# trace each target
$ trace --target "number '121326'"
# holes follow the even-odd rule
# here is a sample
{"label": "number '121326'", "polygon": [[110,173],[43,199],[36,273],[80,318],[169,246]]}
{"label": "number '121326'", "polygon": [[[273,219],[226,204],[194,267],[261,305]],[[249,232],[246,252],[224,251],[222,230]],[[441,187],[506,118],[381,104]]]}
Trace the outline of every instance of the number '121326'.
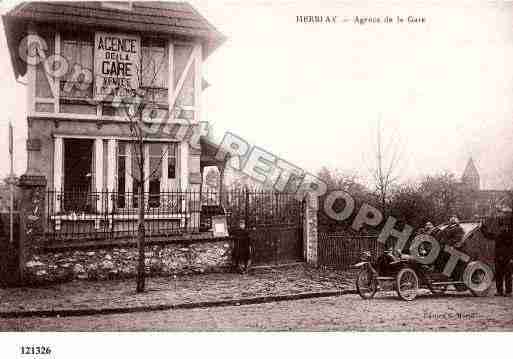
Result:
{"label": "number '121326'", "polygon": [[47,346],[22,346],[21,349],[21,354],[24,355],[47,355],[51,354],[51,348]]}

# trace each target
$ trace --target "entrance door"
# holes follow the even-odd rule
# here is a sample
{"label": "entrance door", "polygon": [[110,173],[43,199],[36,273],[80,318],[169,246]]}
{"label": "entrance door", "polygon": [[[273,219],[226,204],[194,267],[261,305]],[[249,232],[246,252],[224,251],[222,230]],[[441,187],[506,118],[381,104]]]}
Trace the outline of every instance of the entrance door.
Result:
{"label": "entrance door", "polygon": [[92,162],[93,156],[93,140],[85,139],[64,139],[64,192],[65,190],[64,205],[66,211],[75,211],[88,212],[92,210],[91,205],[90,193],[92,192],[93,180]]}

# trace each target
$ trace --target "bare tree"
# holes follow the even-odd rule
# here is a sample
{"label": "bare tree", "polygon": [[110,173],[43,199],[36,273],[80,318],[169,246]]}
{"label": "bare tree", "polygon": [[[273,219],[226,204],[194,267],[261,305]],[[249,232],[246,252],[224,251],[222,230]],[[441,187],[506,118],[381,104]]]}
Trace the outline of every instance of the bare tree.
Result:
{"label": "bare tree", "polygon": [[[146,205],[144,189],[144,183],[152,177],[155,171],[148,173],[145,172],[145,158],[144,154],[145,138],[148,128],[147,122],[155,119],[159,116],[155,110],[157,107],[156,92],[152,87],[156,80],[160,70],[164,65],[163,60],[158,64],[153,57],[143,65],[137,65],[136,69],[138,88],[130,88],[127,81],[124,85],[114,89],[115,95],[119,90],[123,91],[124,96],[116,98],[119,101],[116,106],[122,106],[131,135],[132,141],[129,142],[132,150],[131,152],[135,158],[136,169],[132,168],[130,175],[135,182],[137,191],[133,191],[133,195],[136,196],[138,213],[137,220],[137,244],[138,254],[136,288],[136,292],[140,293],[145,291],[146,284],[145,265],[145,239],[146,235],[145,224],[145,209]],[[174,113],[174,104],[169,104],[169,109],[166,118],[171,119]],[[161,153],[160,161],[166,156],[167,150]]]}
{"label": "bare tree", "polygon": [[385,138],[383,129],[381,126],[381,122],[378,118],[376,129],[376,142],[373,151],[373,164],[370,169],[374,185],[378,203],[380,208],[383,213],[387,212],[389,199],[392,193],[393,187],[398,183],[400,169],[399,166],[402,156],[402,145],[397,134]]}

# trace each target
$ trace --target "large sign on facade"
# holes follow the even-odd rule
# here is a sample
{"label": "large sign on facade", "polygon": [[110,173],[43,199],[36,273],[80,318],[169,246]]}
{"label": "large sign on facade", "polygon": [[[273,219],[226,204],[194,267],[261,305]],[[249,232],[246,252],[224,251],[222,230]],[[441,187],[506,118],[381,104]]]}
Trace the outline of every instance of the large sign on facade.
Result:
{"label": "large sign on facade", "polygon": [[97,32],[95,36],[94,61],[95,77],[95,97],[99,99],[103,99],[113,93],[113,90],[121,96],[129,95],[131,92],[139,87],[140,77],[141,42],[140,37],[134,35]]}

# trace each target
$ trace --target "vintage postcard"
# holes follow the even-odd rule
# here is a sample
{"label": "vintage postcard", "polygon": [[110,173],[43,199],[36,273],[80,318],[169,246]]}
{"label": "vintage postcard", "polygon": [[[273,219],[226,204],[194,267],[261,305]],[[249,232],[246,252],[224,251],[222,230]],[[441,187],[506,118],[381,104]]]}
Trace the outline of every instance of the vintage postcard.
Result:
{"label": "vintage postcard", "polygon": [[[509,332],[513,330],[513,2],[421,1],[186,0],[182,1],[1,1],[0,50],[2,122],[0,126],[0,331],[18,335],[28,332],[167,332],[333,332]],[[68,358],[50,336],[4,346],[12,358]],[[89,357],[116,356],[93,352]]]}

